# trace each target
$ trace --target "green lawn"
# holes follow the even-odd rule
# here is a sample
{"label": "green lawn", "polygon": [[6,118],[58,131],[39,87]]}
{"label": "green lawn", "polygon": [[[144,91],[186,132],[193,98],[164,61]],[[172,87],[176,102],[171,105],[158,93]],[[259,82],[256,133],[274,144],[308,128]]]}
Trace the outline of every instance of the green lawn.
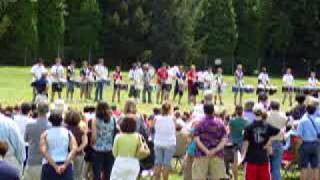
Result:
{"label": "green lawn", "polygon": [[[15,105],[20,103],[24,101],[30,101],[32,97],[32,90],[30,86],[31,80],[30,67],[0,67],[0,103],[4,105]],[[230,114],[233,112],[233,95],[231,91],[231,87],[233,83],[233,76],[226,76],[225,79],[228,85],[228,88],[223,96],[224,98],[225,105]],[[70,106],[80,109],[85,105],[94,104],[92,101],[82,102],[79,99],[79,89],[77,89],[75,93],[75,98],[74,102],[70,103]],[[279,78],[271,78],[272,84],[278,87],[278,93],[270,98],[272,99],[281,100],[282,98],[281,88],[282,84],[282,80],[278,77]],[[160,105],[150,105],[138,104],[138,110],[145,113],[151,113],[152,108]],[[112,88],[108,86],[104,93],[104,99],[109,102],[111,102]],[[184,96],[183,101],[181,107],[184,110],[190,110],[192,106],[188,104],[186,96]],[[246,77],[245,80],[246,84],[250,84],[255,85],[257,81],[257,77]],[[120,108],[122,108],[127,97],[127,92],[123,91],[121,95],[122,101],[119,105]],[[257,96],[254,94],[246,94],[243,99],[251,99],[256,100]],[[172,175],[170,179],[175,180],[182,179],[179,175]],[[303,86],[306,82],[303,80],[297,80],[296,84]],[[287,110],[289,107],[286,105],[282,110]],[[65,97],[65,91],[63,95]],[[198,99],[200,99],[200,95]]]}
{"label": "green lawn", "polygon": [[[5,105],[14,105],[23,101],[30,101],[32,96],[32,90],[30,86],[31,80],[30,67],[0,67],[0,102]],[[233,108],[233,95],[231,91],[231,87],[233,83],[233,76],[226,76],[225,79],[228,85],[228,89],[226,91],[223,96],[226,108],[231,111]],[[76,89],[75,94],[75,98],[74,102],[69,103],[71,107],[75,107],[80,108],[87,104],[95,104],[91,101],[81,102],[79,99],[79,89]],[[278,87],[278,93],[270,98],[273,99],[281,100],[282,96],[281,90],[282,82],[280,78],[272,78],[271,80],[272,84]],[[138,109],[143,112],[150,113],[153,107],[157,106],[156,104],[150,105],[139,104]],[[112,87],[107,87],[104,93],[104,98],[107,102],[111,102],[112,91]],[[187,103],[187,99],[185,94],[181,107],[184,110],[190,110],[191,106]],[[245,80],[246,84],[250,84],[255,85],[257,80],[256,77],[246,77]],[[127,97],[128,92],[122,91],[121,95],[122,101],[119,105],[119,107],[123,107],[125,100]],[[243,99],[251,99],[256,100],[257,96],[254,94],[246,94]],[[304,85],[306,81],[302,80],[297,80],[296,85]],[[200,94],[198,100],[203,96]],[[155,100],[155,93],[153,93],[154,97],[153,99]],[[289,107],[285,106],[284,108],[285,110]],[[62,95],[65,96],[65,91]],[[177,102],[173,102],[174,104]]]}

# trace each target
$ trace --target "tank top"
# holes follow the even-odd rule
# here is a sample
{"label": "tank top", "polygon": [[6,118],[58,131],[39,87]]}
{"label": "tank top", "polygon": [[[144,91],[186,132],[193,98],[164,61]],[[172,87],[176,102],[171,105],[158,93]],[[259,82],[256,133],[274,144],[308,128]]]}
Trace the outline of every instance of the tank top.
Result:
{"label": "tank top", "polygon": [[[69,132],[66,128],[62,127],[52,127],[52,128],[47,130],[47,140],[48,152],[49,154],[55,162],[63,162],[66,160],[69,153],[68,148],[69,150],[69,146],[70,136]],[[45,164],[48,162],[45,160],[42,162]]]}
{"label": "tank top", "polygon": [[108,123],[103,121],[105,120],[97,118],[96,121],[96,142],[94,146],[93,147],[95,151],[101,152],[105,152],[112,151],[114,136],[115,128],[116,126],[114,117],[111,117]]}

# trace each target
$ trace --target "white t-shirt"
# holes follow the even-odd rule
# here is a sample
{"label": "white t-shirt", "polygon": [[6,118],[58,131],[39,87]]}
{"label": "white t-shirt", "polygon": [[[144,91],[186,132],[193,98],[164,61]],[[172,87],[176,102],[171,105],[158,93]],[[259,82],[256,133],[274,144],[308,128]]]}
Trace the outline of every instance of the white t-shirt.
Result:
{"label": "white t-shirt", "polygon": [[283,80],[284,86],[294,86],[294,78],[292,74],[286,74],[283,76]]}
{"label": "white t-shirt", "polygon": [[205,85],[204,83],[205,87],[211,87],[212,88],[214,84],[214,76],[213,72],[209,72],[207,70],[204,74],[204,79]]}
{"label": "white t-shirt", "polygon": [[172,116],[166,116],[160,115],[155,117],[155,127],[154,125],[155,131],[154,142],[155,146],[168,147],[177,145],[176,144],[176,129],[174,119]]}
{"label": "white t-shirt", "polygon": [[52,78],[52,82],[61,82],[64,77],[64,67],[61,65],[53,65],[51,69],[51,73],[52,77],[50,78]]}
{"label": "white t-shirt", "polygon": [[312,87],[316,87],[318,83],[318,79],[317,78],[313,78],[311,76],[308,80],[308,85]]}
{"label": "white t-shirt", "polygon": [[260,80],[262,85],[267,85],[269,82],[269,77],[267,73],[261,72],[258,77],[258,80]]}
{"label": "white t-shirt", "polygon": [[141,68],[136,68],[138,69],[131,69],[129,72],[129,79],[132,80],[132,85],[134,85],[138,87],[141,87],[142,86],[143,78],[143,72]]}
{"label": "white t-shirt", "polygon": [[14,116],[13,121],[14,119],[14,121],[17,125],[20,133],[23,138],[25,135],[26,128],[27,124],[34,122],[35,120],[31,118],[24,115],[19,115],[21,114]]}
{"label": "white t-shirt", "polygon": [[36,64],[32,66],[31,71],[31,73],[36,77],[33,77],[33,81],[39,80],[42,76],[43,74],[47,72],[47,69],[43,66],[45,65],[42,65]]}
{"label": "white t-shirt", "polygon": [[106,67],[102,65],[98,64],[94,67],[96,74],[96,80],[98,81],[103,80],[107,80],[108,75],[108,71]]}

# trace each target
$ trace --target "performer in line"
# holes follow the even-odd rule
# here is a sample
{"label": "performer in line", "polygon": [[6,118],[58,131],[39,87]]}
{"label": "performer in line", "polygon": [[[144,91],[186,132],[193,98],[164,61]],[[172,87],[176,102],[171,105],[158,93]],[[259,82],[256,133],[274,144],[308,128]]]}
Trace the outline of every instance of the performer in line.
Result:
{"label": "performer in line", "polygon": [[264,87],[264,88],[270,84],[270,81],[269,76],[267,72],[267,68],[265,67],[263,67],[261,72],[260,73],[258,77],[258,84]]}
{"label": "performer in line", "polygon": [[88,63],[87,61],[83,61],[82,64],[82,66],[80,70],[80,99],[83,100],[83,98],[88,98],[88,82],[89,70]]}
{"label": "performer in line", "polygon": [[169,101],[170,93],[172,89],[173,81],[173,80],[175,77],[176,72],[175,67],[166,66],[166,71],[168,75],[164,82],[162,89],[163,96],[163,100],[165,101]]}
{"label": "performer in line", "polygon": [[189,103],[194,103],[192,104],[196,105],[196,98],[198,94],[198,85],[197,81],[198,79],[195,65],[191,65],[191,67],[187,74],[188,88],[188,99]]}
{"label": "performer in line", "polygon": [[287,73],[283,75],[283,83],[285,88],[287,88],[287,89],[284,93],[282,104],[284,105],[286,100],[287,96],[289,97],[289,103],[291,107],[293,103],[293,99],[294,83],[294,77],[293,77],[291,68],[287,68],[286,72]]}
{"label": "performer in line", "polygon": [[215,90],[214,103],[216,106],[217,100],[219,98],[220,105],[223,105],[222,95],[223,91],[224,85],[223,71],[222,67],[218,67],[217,72],[217,74],[215,76]]}
{"label": "performer in line", "polygon": [[164,97],[164,93],[163,91],[164,85],[169,76],[166,65],[164,62],[161,67],[157,70],[157,88],[156,103],[159,104],[159,100],[160,98],[160,103],[162,103]]}
{"label": "performer in line", "polygon": [[75,86],[75,68],[76,64],[74,60],[72,60],[70,64],[67,68],[67,77],[66,75],[67,83],[67,88],[66,97],[68,101],[70,97],[71,102],[73,99],[74,92]]}
{"label": "performer in line", "polygon": [[214,85],[214,74],[212,68],[213,67],[209,67],[205,73],[204,74],[204,89],[207,90],[212,90]]}
{"label": "performer in line", "polygon": [[143,103],[147,103],[152,104],[152,84],[153,75],[151,71],[150,65],[148,64],[144,64],[143,67],[143,86],[142,97],[142,101]]}
{"label": "performer in line", "polygon": [[37,63],[32,66],[31,71],[32,77],[32,81],[31,85],[33,88],[33,97],[32,99],[33,103],[37,94],[37,89],[36,91],[35,83],[39,80],[40,80],[43,74],[47,73],[47,69],[45,67],[43,63],[43,59],[42,58],[38,58],[37,61]]}
{"label": "performer in line", "polygon": [[113,81],[114,85],[112,99],[112,103],[114,103],[114,100],[117,95],[118,104],[119,102],[120,104],[120,98],[121,86],[123,77],[122,75],[120,66],[116,66],[115,72],[113,74]]}
{"label": "performer in line", "polygon": [[64,76],[64,68],[61,63],[61,58],[57,57],[59,58],[56,58],[55,63],[52,67],[51,69],[51,73],[52,89],[51,102],[53,102],[55,97],[55,94],[58,93],[58,98],[60,99],[62,98],[61,94],[63,87],[63,83],[65,83]]}
{"label": "performer in line", "polygon": [[138,102],[139,102],[140,94],[140,92],[142,88],[142,80],[143,72],[141,68],[142,67],[139,67],[137,63],[135,63],[132,68],[129,72],[129,78],[132,84],[130,86],[129,94],[129,98],[133,98],[132,97]]}
{"label": "performer in line", "polygon": [[319,81],[316,76],[316,72],[312,71],[310,74],[310,77],[308,79],[308,87],[310,88],[314,88],[314,90],[311,90],[311,95],[315,97],[316,98],[318,98],[318,93],[317,88],[319,85]]}
{"label": "performer in line", "polygon": [[[234,74],[235,80],[235,85],[237,89],[237,90],[234,95],[234,104],[235,106],[238,105],[242,105],[243,92],[242,88],[244,85],[244,76],[242,64],[238,64],[237,67],[237,68]],[[239,104],[237,102],[237,97],[239,93],[240,95]]]}
{"label": "performer in line", "polygon": [[179,104],[181,104],[181,100],[183,96],[184,91],[186,86],[186,76],[185,71],[183,66],[179,66],[179,68],[177,72],[176,73],[176,80],[175,84],[174,93],[173,101],[175,102],[177,94],[179,96],[178,103]]}
{"label": "performer in line", "polygon": [[96,64],[94,68],[94,72],[96,79],[96,88],[95,97],[95,101],[102,101],[103,99],[103,91],[104,85],[108,79],[108,70],[105,66],[104,64],[104,60],[103,58],[99,58],[97,66]]}

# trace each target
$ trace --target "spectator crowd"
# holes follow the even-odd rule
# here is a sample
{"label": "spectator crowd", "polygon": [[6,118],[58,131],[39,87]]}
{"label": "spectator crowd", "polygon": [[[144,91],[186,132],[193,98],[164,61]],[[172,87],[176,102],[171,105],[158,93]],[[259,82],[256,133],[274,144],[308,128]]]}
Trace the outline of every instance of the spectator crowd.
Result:
{"label": "spectator crowd", "polygon": [[283,112],[279,101],[269,100],[267,94],[260,94],[257,102],[248,100],[243,106],[237,105],[233,111],[214,105],[214,94],[205,91],[203,100],[194,106],[191,112],[184,111],[178,106],[173,106],[169,101],[164,101],[161,106],[154,108],[152,114],[143,114],[137,107],[135,99],[128,99],[123,109],[103,101],[97,102],[97,106],[86,106],[81,111],[69,107],[61,100],[57,100],[50,104],[44,101],[36,104],[23,103],[15,107],[0,107],[0,180],[7,180],[109,180],[132,180],[149,176],[157,180],[168,180],[173,164],[181,162],[181,179],[190,180],[219,180],[223,179],[270,180],[277,180],[284,179],[294,171],[298,171],[302,180],[319,180],[319,162],[320,112],[318,99],[303,95],[296,95],[296,105],[287,112]]}

